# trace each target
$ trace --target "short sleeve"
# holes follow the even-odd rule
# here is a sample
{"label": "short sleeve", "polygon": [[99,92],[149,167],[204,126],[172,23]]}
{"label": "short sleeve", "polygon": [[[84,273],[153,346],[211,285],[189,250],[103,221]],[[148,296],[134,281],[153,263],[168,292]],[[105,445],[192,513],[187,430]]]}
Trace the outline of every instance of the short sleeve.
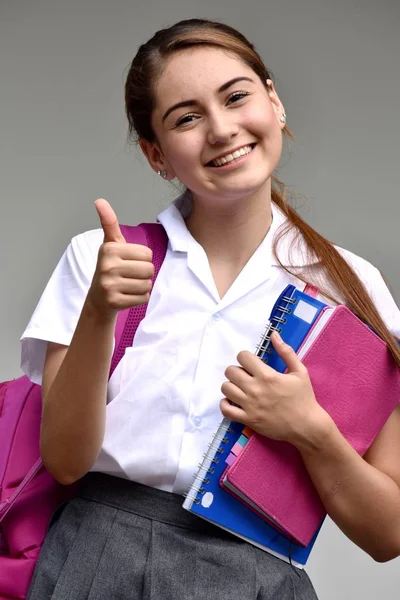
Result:
{"label": "short sleeve", "polygon": [[362,281],[375,305],[380,315],[387,327],[396,338],[400,339],[400,311],[392,295],[379,270],[369,262],[347,250],[337,247],[340,252],[347,261],[353,268]]}
{"label": "short sleeve", "polygon": [[51,277],[27,326],[21,337],[21,368],[33,383],[41,384],[46,351],[48,341],[68,346],[72,338],[95,271],[97,260],[98,251],[103,240],[102,229],[85,232],[73,238],[65,251]]}

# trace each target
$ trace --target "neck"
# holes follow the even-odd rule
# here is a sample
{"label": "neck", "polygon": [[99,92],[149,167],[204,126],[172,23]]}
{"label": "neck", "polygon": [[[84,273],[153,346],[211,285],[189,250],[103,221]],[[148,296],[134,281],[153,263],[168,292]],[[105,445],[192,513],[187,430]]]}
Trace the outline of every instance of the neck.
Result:
{"label": "neck", "polygon": [[213,202],[203,202],[193,196],[193,205],[192,212],[186,220],[187,228],[199,244],[203,246],[210,263],[219,262],[227,263],[239,269],[244,266],[268,233],[272,221],[271,206],[271,194],[269,185],[268,189],[241,199],[229,205]]}

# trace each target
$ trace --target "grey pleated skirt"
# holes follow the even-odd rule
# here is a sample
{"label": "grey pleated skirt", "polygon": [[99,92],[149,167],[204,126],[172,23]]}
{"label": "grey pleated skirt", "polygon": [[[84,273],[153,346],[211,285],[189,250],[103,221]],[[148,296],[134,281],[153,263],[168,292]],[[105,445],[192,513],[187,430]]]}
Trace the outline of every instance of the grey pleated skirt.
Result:
{"label": "grey pleated skirt", "polygon": [[315,600],[317,596],[306,573],[190,514],[182,508],[182,497],[128,481],[99,473],[91,473],[83,478],[76,497],[58,510],[51,524],[36,567],[27,600],[234,600]]}

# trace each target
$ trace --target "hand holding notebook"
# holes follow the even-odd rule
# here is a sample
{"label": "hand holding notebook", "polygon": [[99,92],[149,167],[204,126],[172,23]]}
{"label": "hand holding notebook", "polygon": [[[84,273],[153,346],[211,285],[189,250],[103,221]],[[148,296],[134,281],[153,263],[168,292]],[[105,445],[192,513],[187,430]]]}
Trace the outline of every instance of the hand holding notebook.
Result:
{"label": "hand holding notebook", "polygon": [[[342,434],[356,451],[361,455],[365,453],[400,400],[400,374],[384,342],[343,305],[335,307],[325,307],[299,349],[298,356],[307,368],[318,403],[332,418]],[[223,485],[266,519],[299,543],[306,546],[310,541],[327,513],[312,483],[299,452],[294,445],[253,433],[238,457],[227,469],[221,479]],[[287,318],[286,324],[282,328],[282,337],[285,338],[285,328],[296,328],[296,308]],[[268,363],[279,367],[279,358],[274,350],[266,359]],[[284,371],[284,365],[280,364],[280,370]]]}
{"label": "hand holding notebook", "polygon": [[287,441],[295,445],[299,443],[306,444],[319,424],[327,421],[327,414],[316,399],[307,370],[294,351],[288,344],[284,344],[278,333],[274,332],[271,337],[274,349],[284,362],[287,368],[284,375],[263,362],[256,356],[248,352],[240,352],[237,359],[240,366],[229,366],[225,373],[228,380],[222,386],[222,393],[227,396],[220,403],[222,414],[231,420],[240,422],[254,428],[258,433],[271,439]]}

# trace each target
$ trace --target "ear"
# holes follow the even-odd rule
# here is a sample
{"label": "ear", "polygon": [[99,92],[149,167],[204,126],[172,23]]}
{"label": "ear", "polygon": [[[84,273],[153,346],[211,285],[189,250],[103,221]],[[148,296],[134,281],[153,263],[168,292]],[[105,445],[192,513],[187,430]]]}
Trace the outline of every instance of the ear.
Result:
{"label": "ear", "polygon": [[285,110],[283,105],[275,89],[274,84],[269,78],[266,82],[267,86],[267,91],[274,110],[280,126],[284,130],[285,124],[280,120],[283,114],[285,114]]}
{"label": "ear", "polygon": [[165,171],[167,174],[166,180],[170,180],[174,178],[175,174],[164,157],[160,147],[157,142],[150,142],[142,138],[139,141],[140,148],[148,161],[150,166],[156,173],[160,171]]}

